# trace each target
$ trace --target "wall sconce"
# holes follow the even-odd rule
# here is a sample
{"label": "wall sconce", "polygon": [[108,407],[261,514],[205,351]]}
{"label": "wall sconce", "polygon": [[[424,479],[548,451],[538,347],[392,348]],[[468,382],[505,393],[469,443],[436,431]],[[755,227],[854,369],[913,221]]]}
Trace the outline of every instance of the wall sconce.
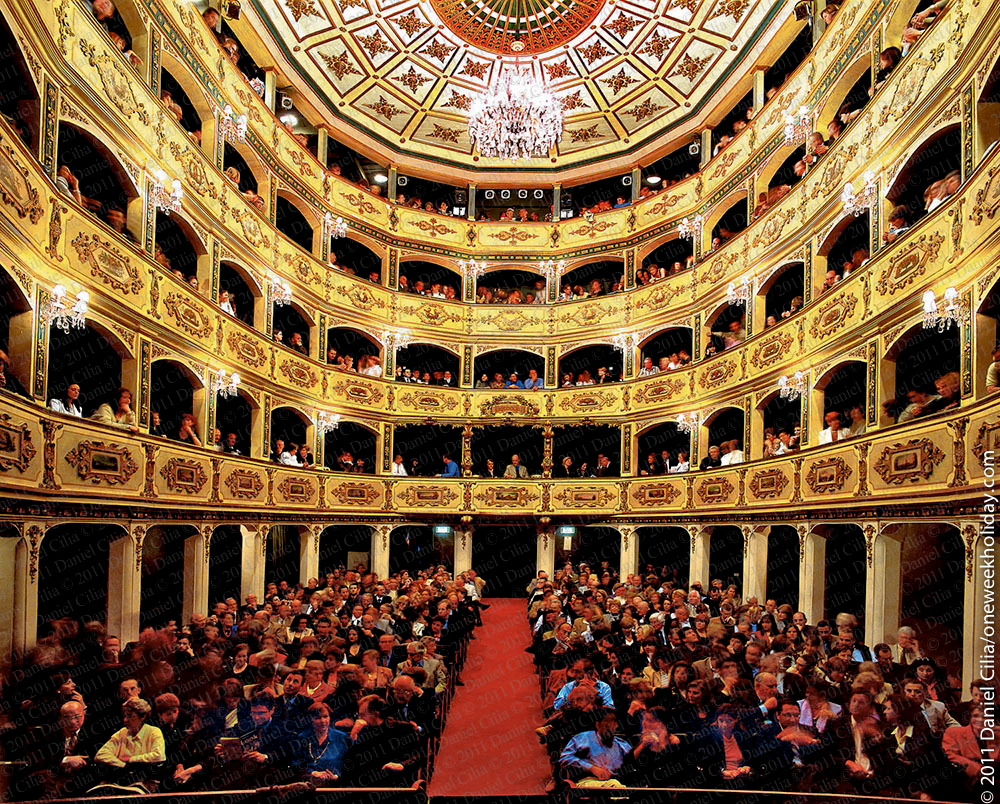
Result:
{"label": "wall sconce", "polygon": [[53,287],[48,304],[41,312],[42,319],[67,334],[73,329],[84,329],[88,309],[89,293],[84,290],[77,294],[76,301],[72,308],[68,308],[66,303],[67,295],[64,286],[58,284]]}

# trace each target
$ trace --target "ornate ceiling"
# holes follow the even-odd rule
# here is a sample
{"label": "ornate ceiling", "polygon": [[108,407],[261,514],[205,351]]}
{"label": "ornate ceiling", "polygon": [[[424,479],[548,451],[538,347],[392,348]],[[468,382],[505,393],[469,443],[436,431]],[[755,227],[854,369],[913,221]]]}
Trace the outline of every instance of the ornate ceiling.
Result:
{"label": "ornate ceiling", "polygon": [[[594,161],[603,161],[598,171],[611,172],[690,131],[752,65],[753,61],[792,11],[790,3],[760,4],[747,0],[251,0],[257,18],[249,20],[289,71],[293,83],[319,108],[327,107],[332,129],[382,160],[422,173],[475,181],[477,174],[513,169],[535,174],[594,173]],[[511,63],[510,42],[517,38],[527,46],[519,59],[548,83],[562,103],[566,115],[562,141],[550,156],[512,165],[486,160],[474,153],[467,132],[467,111],[474,96],[485,90],[504,62]]]}

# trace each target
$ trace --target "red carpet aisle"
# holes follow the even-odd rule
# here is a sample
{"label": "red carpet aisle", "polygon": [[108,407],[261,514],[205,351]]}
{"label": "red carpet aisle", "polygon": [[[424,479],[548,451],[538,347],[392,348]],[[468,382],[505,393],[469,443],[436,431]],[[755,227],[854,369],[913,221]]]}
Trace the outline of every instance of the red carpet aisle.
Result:
{"label": "red carpet aisle", "polygon": [[538,683],[530,654],[523,652],[527,644],[526,601],[518,599],[491,599],[491,609],[483,614],[484,626],[475,630],[476,640],[471,643],[462,679],[466,685],[458,689],[448,717],[428,794],[432,796],[463,796],[542,795],[549,775],[549,764],[544,747],[539,744],[535,729],[543,723]]}

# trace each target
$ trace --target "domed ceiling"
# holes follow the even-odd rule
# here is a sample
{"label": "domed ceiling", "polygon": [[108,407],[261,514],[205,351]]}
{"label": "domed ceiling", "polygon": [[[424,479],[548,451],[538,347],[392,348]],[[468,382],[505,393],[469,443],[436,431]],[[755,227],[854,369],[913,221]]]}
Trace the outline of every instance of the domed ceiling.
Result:
{"label": "domed ceiling", "polygon": [[[599,160],[625,164],[696,128],[704,114],[753,66],[756,57],[791,13],[791,3],[769,4],[740,0],[250,0],[257,17],[248,20],[290,70],[289,78],[318,105],[328,107],[333,129],[386,161],[442,175],[474,181],[479,173],[511,170],[554,175],[575,173]],[[503,64],[513,64],[512,41],[525,46],[516,58],[550,86],[565,110],[562,140],[548,157],[510,164],[478,157],[468,137],[467,113],[473,98],[487,88]]]}

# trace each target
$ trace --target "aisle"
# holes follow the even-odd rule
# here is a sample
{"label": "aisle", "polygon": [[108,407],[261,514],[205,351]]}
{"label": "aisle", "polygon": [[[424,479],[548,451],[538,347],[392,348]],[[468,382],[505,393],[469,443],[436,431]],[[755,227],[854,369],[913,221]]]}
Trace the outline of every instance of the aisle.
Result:
{"label": "aisle", "polygon": [[432,796],[542,795],[549,775],[549,764],[545,750],[534,731],[543,721],[537,676],[534,671],[531,654],[523,652],[529,641],[526,620],[526,601],[518,599],[492,599],[490,610],[483,613],[484,626],[476,630],[476,640],[471,642],[462,679],[466,686],[458,688],[448,717],[428,794]]}

